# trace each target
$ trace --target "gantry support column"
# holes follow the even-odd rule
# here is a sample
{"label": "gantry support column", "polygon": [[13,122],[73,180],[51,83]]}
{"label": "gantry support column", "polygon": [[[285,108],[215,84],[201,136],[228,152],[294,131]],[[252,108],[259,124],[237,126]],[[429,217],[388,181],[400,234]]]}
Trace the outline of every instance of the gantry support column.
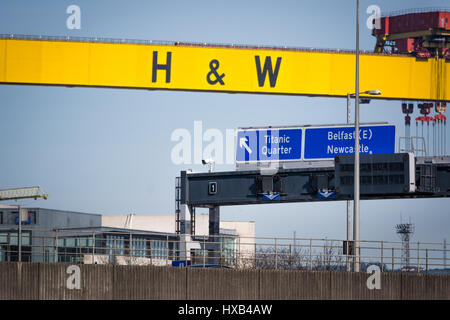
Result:
{"label": "gantry support column", "polygon": [[220,206],[214,206],[209,208],[209,234],[208,259],[208,263],[213,264],[220,264],[220,255],[221,251],[219,234],[220,230]]}

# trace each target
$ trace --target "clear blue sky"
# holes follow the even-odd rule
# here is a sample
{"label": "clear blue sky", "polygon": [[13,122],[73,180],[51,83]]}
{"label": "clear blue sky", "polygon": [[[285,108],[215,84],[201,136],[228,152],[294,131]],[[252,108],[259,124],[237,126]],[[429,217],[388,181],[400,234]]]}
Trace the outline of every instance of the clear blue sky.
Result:
{"label": "clear blue sky", "polygon": [[[174,180],[181,170],[191,168],[197,171],[207,170],[200,165],[174,165],[169,156],[174,143],[170,138],[174,129],[183,128],[193,131],[194,120],[202,120],[204,128],[230,129],[244,126],[342,123],[346,121],[346,103],[344,99],[260,95],[199,93],[82,88],[9,86],[1,85],[0,90],[1,105],[0,128],[1,149],[0,168],[0,188],[40,185],[52,196],[46,201],[22,201],[24,205],[107,214],[165,214],[174,212]],[[191,0],[149,1],[61,0],[45,1],[3,0],[0,4],[0,33],[102,37],[264,45],[354,49],[355,1],[261,1],[209,1]],[[224,207],[221,212],[222,219],[255,220],[257,236],[292,236],[294,229],[298,237],[345,238],[346,228],[345,202],[329,202],[255,206]],[[401,200],[363,201],[361,205],[361,239],[397,240],[393,225],[410,217],[417,226],[413,241],[441,241],[445,238],[450,239],[449,199],[431,200]],[[365,24],[368,15],[364,12],[369,5],[376,4],[385,12],[406,8],[448,6],[448,1],[420,1],[414,0],[392,1],[361,1],[361,49],[372,51],[375,42]],[[404,129],[400,102],[374,101],[361,107],[361,122],[386,121],[396,124],[401,133]],[[81,7],[81,30],[66,29],[66,9],[71,3]],[[216,165],[216,171],[234,170],[234,165]]]}

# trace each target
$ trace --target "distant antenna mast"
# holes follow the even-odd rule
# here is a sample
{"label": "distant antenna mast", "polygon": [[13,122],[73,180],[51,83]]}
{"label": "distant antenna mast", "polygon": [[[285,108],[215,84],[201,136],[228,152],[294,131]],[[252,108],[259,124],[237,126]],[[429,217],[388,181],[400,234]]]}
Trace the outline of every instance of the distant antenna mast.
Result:
{"label": "distant antenna mast", "polygon": [[411,236],[414,232],[414,225],[411,223],[401,223],[396,225],[396,231],[402,241],[402,262],[406,268],[410,265],[410,245],[409,247],[410,239]]}

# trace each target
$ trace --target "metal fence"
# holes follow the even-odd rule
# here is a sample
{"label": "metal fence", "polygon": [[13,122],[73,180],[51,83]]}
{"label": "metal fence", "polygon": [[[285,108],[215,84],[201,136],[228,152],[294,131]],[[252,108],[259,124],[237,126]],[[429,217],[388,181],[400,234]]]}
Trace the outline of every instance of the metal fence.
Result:
{"label": "metal fence", "polygon": [[426,7],[424,8],[417,8],[405,9],[387,12],[381,14],[381,17],[389,17],[401,15],[416,13],[420,13],[439,12],[450,12],[450,7]]}
{"label": "metal fence", "polygon": [[[353,263],[352,243],[337,239],[288,238],[274,238],[264,237],[247,238],[230,235],[221,235],[215,238],[207,236],[196,236],[187,241],[181,241],[182,237],[172,234],[100,231],[46,230],[29,229],[23,228],[21,246],[17,229],[0,229],[0,262],[9,261],[64,263],[136,265],[156,265],[161,266],[177,264],[205,267],[215,266],[242,269],[307,270],[344,270],[351,271]],[[402,242],[382,241],[362,241],[360,243],[360,263],[362,272],[370,265],[378,265],[382,272],[450,273],[446,259],[448,251],[445,243],[425,242],[410,242],[408,250],[404,248]]]}
{"label": "metal fence", "polygon": [[[93,37],[65,36],[34,35],[16,34],[0,34],[0,39],[36,40],[47,41],[59,41],[82,42],[114,43],[131,44],[154,45],[167,45],[174,46],[197,47],[210,47],[225,48],[248,49],[260,49],[271,50],[313,52],[336,53],[342,53],[355,54],[354,50],[345,49],[325,48],[298,47],[294,46],[255,45],[249,44],[236,44],[214,43],[197,42],[187,41],[148,40],[117,38]],[[360,50],[360,54],[373,55],[385,55],[408,56],[407,54],[393,53],[375,53],[372,51]]]}
{"label": "metal fence", "polygon": [[[255,243],[256,248],[254,265],[258,268],[277,269],[329,270],[351,270],[353,265],[353,243],[337,239],[311,239],[267,238],[265,243]],[[444,243],[426,242],[410,242],[408,249],[403,248],[403,242],[383,241],[374,241],[360,240],[360,258],[361,270],[365,271],[369,265],[378,265],[382,271],[387,272],[407,271],[412,272],[450,272],[450,268],[447,271],[446,256],[447,251]]]}

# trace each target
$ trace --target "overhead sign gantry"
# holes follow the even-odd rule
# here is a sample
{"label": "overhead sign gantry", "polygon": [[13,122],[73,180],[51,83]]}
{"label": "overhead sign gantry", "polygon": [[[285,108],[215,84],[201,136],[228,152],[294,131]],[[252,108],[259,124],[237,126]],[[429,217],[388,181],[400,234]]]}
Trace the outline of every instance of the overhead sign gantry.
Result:
{"label": "overhead sign gantry", "polygon": [[[304,202],[330,200],[348,200],[353,198],[354,168],[354,155],[338,155],[334,159],[330,167],[319,167],[280,169],[269,172],[258,170],[198,173],[181,172],[181,203],[195,207],[207,207],[236,205],[294,202]],[[411,153],[395,153],[391,154],[361,154],[361,199],[390,199],[423,198],[450,197],[450,157],[416,157]]]}
{"label": "overhead sign gantry", "polygon": [[[195,207],[209,208],[209,241],[214,242],[219,232],[220,206],[299,202],[349,200],[353,198],[354,168],[354,155],[338,155],[333,159],[332,164],[325,167],[310,167],[287,169],[277,169],[272,171],[258,170],[197,173],[182,171],[179,181],[179,208],[176,219],[179,232],[185,237],[195,234]],[[416,157],[411,153],[393,153],[389,154],[361,154],[360,159],[361,174],[360,179],[360,193],[361,199],[404,199],[450,197],[450,157]],[[209,248],[217,252],[217,243],[213,243]]]}

